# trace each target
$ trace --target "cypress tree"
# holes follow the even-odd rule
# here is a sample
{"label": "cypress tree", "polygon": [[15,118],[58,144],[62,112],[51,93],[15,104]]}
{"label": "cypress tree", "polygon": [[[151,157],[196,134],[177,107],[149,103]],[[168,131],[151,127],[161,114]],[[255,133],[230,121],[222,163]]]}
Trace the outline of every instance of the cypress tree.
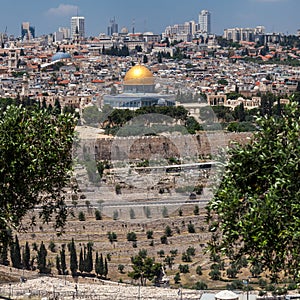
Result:
{"label": "cypress tree", "polygon": [[102,254],[100,255],[99,266],[99,274],[101,278],[104,274],[104,263]]}
{"label": "cypress tree", "polygon": [[92,255],[93,247],[92,249],[93,244],[90,242],[88,242],[87,247],[87,254],[85,264],[86,272],[90,273],[93,269],[93,259]]}
{"label": "cypress tree", "polygon": [[23,254],[23,266],[26,270],[30,270],[30,248],[28,243],[26,240],[25,248]]}
{"label": "cypress tree", "polygon": [[104,270],[104,274],[105,280],[107,277],[108,273],[108,269],[107,258],[105,258]]}
{"label": "cypress tree", "polygon": [[60,252],[60,258],[61,266],[62,274],[65,275],[67,274],[66,258],[65,253],[65,246],[63,243],[62,248],[62,250]]}
{"label": "cypress tree", "polygon": [[12,265],[14,268],[18,268],[18,269],[22,268],[22,263],[21,258],[20,247],[19,243],[18,238],[19,237],[15,236],[15,242],[12,242],[10,246],[10,250],[11,256]]}
{"label": "cypress tree", "polygon": [[56,268],[58,272],[59,275],[63,274],[62,273],[60,259],[60,258],[57,254],[56,259]]}
{"label": "cypress tree", "polygon": [[37,264],[38,264],[37,268],[39,269],[39,273],[47,273],[47,271],[48,271],[46,266],[47,252],[46,248],[42,240],[40,247],[39,252],[38,250]]}
{"label": "cypress tree", "polygon": [[1,247],[0,248],[0,264],[7,266],[9,265],[8,256],[8,244],[7,242],[3,242]]}
{"label": "cypress tree", "polygon": [[99,268],[99,258],[98,251],[96,252],[95,265],[95,271],[98,277],[99,273],[100,275]]}
{"label": "cypress tree", "polygon": [[78,264],[77,259],[76,249],[74,240],[72,237],[72,241],[69,245],[70,257],[70,267],[71,273],[73,277],[77,275]]}
{"label": "cypress tree", "polygon": [[59,114],[61,114],[61,107],[60,102],[58,98],[55,99],[54,108],[54,113],[58,115]]}
{"label": "cypress tree", "polygon": [[84,261],[82,247],[80,251],[79,262],[79,270],[82,274],[83,271],[85,271],[85,265]]}

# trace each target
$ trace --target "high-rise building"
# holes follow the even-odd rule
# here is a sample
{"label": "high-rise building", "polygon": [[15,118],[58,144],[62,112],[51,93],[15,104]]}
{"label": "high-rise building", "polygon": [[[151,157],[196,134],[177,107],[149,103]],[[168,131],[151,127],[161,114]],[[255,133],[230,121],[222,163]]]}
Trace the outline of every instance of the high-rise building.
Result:
{"label": "high-rise building", "polygon": [[71,18],[71,38],[73,39],[84,38],[85,36],[85,18],[83,17],[75,16]]}
{"label": "high-rise building", "polygon": [[202,10],[199,15],[199,30],[201,33],[205,33],[210,34],[211,32],[211,16],[210,12],[206,10]]}
{"label": "high-rise building", "polygon": [[35,28],[31,26],[29,22],[23,22],[21,26],[21,36],[22,40],[32,40],[30,39],[35,38]]}
{"label": "high-rise building", "polygon": [[59,27],[58,32],[57,30],[54,34],[55,41],[59,41],[66,40],[70,39],[70,28],[64,27]]}
{"label": "high-rise building", "polygon": [[118,25],[115,20],[115,18],[111,20],[110,19],[110,24],[107,29],[107,32],[108,36],[112,36],[114,33],[118,33]]}

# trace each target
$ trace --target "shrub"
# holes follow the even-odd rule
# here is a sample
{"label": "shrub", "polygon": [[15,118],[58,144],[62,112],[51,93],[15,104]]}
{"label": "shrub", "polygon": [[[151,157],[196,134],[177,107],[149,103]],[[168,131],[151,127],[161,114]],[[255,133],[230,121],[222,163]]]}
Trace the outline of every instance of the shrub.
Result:
{"label": "shrub", "polygon": [[112,243],[116,241],[117,241],[117,236],[115,232],[108,232],[108,235],[107,233],[109,241]]}
{"label": "shrub", "polygon": [[124,271],[125,266],[123,264],[119,264],[118,267],[118,271],[121,273],[125,272]]}
{"label": "shrub", "polygon": [[181,265],[180,263],[179,268],[180,273],[189,273],[189,266],[187,265]]}
{"label": "shrub", "polygon": [[165,230],[165,234],[167,237],[171,237],[172,235],[172,231],[170,227],[171,226],[166,226]]}
{"label": "shrub", "polygon": [[127,233],[127,240],[130,241],[136,241],[137,240],[136,233],[134,232],[131,232]]}
{"label": "shrub", "polygon": [[196,249],[194,247],[190,246],[186,251],[187,254],[191,256],[195,256],[195,251]]}
{"label": "shrub", "polygon": [[162,244],[168,244],[167,236],[165,235],[160,238]]}
{"label": "shrub", "polygon": [[148,230],[146,233],[147,237],[147,239],[153,239],[153,231],[152,230]]}
{"label": "shrub", "polygon": [[190,256],[185,252],[183,252],[182,255],[182,261],[185,262],[192,262],[192,260]]}
{"label": "shrub", "polygon": [[80,212],[79,213],[78,217],[79,221],[85,221],[86,220],[85,215],[82,211]]}
{"label": "shrub", "polygon": [[207,290],[208,287],[206,283],[202,281],[198,281],[193,287],[193,289],[200,290]]}
{"label": "shrub", "polygon": [[55,241],[50,241],[49,246],[48,247],[51,252],[56,252],[56,246],[54,242]]}
{"label": "shrub", "polygon": [[195,228],[193,224],[191,223],[189,223],[188,226],[188,232],[191,233],[195,233]]}
{"label": "shrub", "polygon": [[201,266],[197,266],[196,270],[196,274],[200,276],[202,275],[202,267]]}
{"label": "shrub", "polygon": [[96,210],[95,213],[95,219],[98,220],[102,220],[102,216],[100,211],[98,210]]}
{"label": "shrub", "polygon": [[181,280],[180,273],[176,273],[176,275],[174,277],[175,284],[178,284]]}

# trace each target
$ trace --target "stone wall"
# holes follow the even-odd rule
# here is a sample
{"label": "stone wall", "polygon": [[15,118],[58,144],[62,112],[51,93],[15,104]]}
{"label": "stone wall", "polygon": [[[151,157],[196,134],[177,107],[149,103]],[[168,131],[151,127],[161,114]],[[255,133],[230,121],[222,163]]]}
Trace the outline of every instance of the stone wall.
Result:
{"label": "stone wall", "polygon": [[242,144],[248,143],[252,135],[251,133],[234,133],[212,132],[207,132],[194,135],[147,136],[137,137],[129,137],[101,138],[94,141],[85,142],[86,147],[91,154],[95,148],[95,159],[98,160],[136,160],[148,160],[158,158],[167,158],[174,157],[188,160],[190,158],[207,157],[216,154],[220,149],[231,145],[233,141]]}

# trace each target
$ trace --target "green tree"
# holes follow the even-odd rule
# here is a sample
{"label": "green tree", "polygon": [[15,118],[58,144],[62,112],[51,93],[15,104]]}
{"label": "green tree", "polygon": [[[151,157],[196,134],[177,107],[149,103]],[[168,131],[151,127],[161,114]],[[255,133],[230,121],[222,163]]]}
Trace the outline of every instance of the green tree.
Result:
{"label": "green tree", "polygon": [[73,277],[77,275],[78,265],[76,249],[75,243],[73,237],[72,240],[70,244],[68,245],[70,254],[70,267],[71,273]]}
{"label": "green tree", "polygon": [[180,273],[189,273],[189,265],[182,265],[180,264],[178,268],[179,268]]}
{"label": "green tree", "polygon": [[26,241],[22,256],[22,264],[23,268],[27,269],[25,270],[30,270],[30,248],[28,242]]}
{"label": "green tree", "polygon": [[238,271],[238,269],[234,266],[232,266],[226,270],[226,275],[227,273],[228,278],[236,278]]}
{"label": "green tree", "polygon": [[127,235],[127,240],[130,241],[136,241],[137,239],[136,233],[134,232],[128,232]]}
{"label": "green tree", "polygon": [[52,252],[56,252],[56,246],[53,240],[51,240],[49,244],[48,249]]}
{"label": "green tree", "polygon": [[100,211],[99,210],[95,210],[95,219],[98,220],[102,220],[102,216]]}
{"label": "green tree", "polygon": [[89,106],[85,108],[84,108],[82,117],[86,124],[93,126],[98,126],[101,120],[102,113],[101,112],[98,107],[94,106]]}
{"label": "green tree", "polygon": [[80,221],[85,221],[86,220],[84,212],[80,211],[78,215],[79,222]]}
{"label": "green tree", "polygon": [[17,235],[15,237],[15,241],[11,243],[10,248],[11,257],[12,265],[15,268],[22,268],[22,264],[20,248],[19,241]]}
{"label": "green tree", "polygon": [[155,262],[154,258],[151,258],[147,256],[145,257],[141,255],[138,255],[131,258],[132,265],[133,271],[129,272],[128,271],[128,276],[133,279],[136,280],[140,280],[140,283],[142,286],[145,285],[147,280],[152,280],[160,275],[161,265],[160,263],[155,263]]}
{"label": "green tree", "polygon": [[5,243],[4,241],[2,245],[0,245],[0,264],[7,266],[9,265],[8,254],[8,244],[9,244],[7,240]]}
{"label": "green tree", "polygon": [[87,245],[87,253],[85,263],[85,271],[89,273],[92,272],[93,268],[93,244],[92,242],[88,242]]}
{"label": "green tree", "polygon": [[62,114],[54,116],[45,110],[32,107],[16,107],[12,105],[7,107],[5,113],[1,115],[0,124],[0,193],[1,197],[0,212],[0,243],[9,238],[9,228],[17,228],[21,223],[23,218],[29,210],[33,209],[37,205],[41,205],[41,211],[40,216],[44,222],[49,222],[54,214],[56,215],[55,229],[61,229],[65,224],[68,213],[68,210],[64,200],[65,187],[70,183],[70,172],[72,169],[72,151],[74,132],[76,122],[75,118],[69,114]]}
{"label": "green tree", "polygon": [[61,114],[61,107],[59,99],[56,98],[55,100],[53,113],[56,114]]}
{"label": "green tree", "polygon": [[39,273],[49,273],[50,270],[47,267],[47,251],[45,246],[42,240],[40,247],[38,251],[37,262],[37,267],[39,271]]}
{"label": "green tree", "polygon": [[297,103],[293,102],[282,110],[282,117],[262,117],[257,120],[259,131],[255,133],[252,142],[244,146],[233,147],[229,152],[230,158],[218,191],[208,206],[208,218],[211,232],[213,233],[209,248],[212,252],[221,253],[233,261],[245,255],[249,261],[259,263],[264,271],[269,271],[275,280],[281,270],[295,278],[299,277],[300,271],[299,259],[300,241],[299,226],[300,222],[299,207],[300,173],[298,169],[300,162],[300,148],[299,131],[300,125],[299,108]]}
{"label": "green tree", "polygon": [[118,270],[122,275],[124,272],[124,268],[126,267],[122,264],[119,264],[118,266]]}
{"label": "green tree", "polygon": [[66,259],[65,250],[65,244],[63,244],[61,248],[62,248],[60,252],[60,261],[62,273],[64,275],[68,274],[67,273]]}
{"label": "green tree", "polygon": [[116,241],[117,241],[117,234],[114,232],[108,232],[107,235],[110,242],[112,243]]}
{"label": "green tree", "polygon": [[180,273],[177,272],[174,277],[174,281],[176,285],[177,284],[181,281]]}
{"label": "green tree", "polygon": [[195,233],[195,228],[193,224],[191,223],[189,223],[188,226],[188,232],[191,233]]}
{"label": "green tree", "polygon": [[171,237],[173,233],[169,225],[167,225],[164,232],[166,233],[164,234],[168,237]]}
{"label": "green tree", "polygon": [[148,59],[147,55],[144,55],[143,58],[143,63],[146,64],[148,63]]}
{"label": "green tree", "polygon": [[99,259],[98,251],[97,253],[96,251],[95,267],[96,274],[101,277],[104,276],[105,272],[104,268],[105,268],[104,264],[103,255],[101,254]]}
{"label": "green tree", "polygon": [[160,239],[162,244],[168,244],[168,240],[166,235],[163,235],[163,237],[162,235]]}
{"label": "green tree", "polygon": [[195,256],[196,249],[193,247],[191,246],[190,245],[186,251],[187,254],[191,256]]}
{"label": "green tree", "polygon": [[202,269],[202,268],[200,265],[196,267],[196,274],[200,276],[203,274]]}
{"label": "green tree", "polygon": [[62,273],[60,259],[59,255],[56,255],[56,268],[58,272],[58,275],[61,275]]}
{"label": "green tree", "polygon": [[193,289],[200,290],[207,290],[208,287],[206,283],[202,281],[198,281],[193,287]]}
{"label": "green tree", "polygon": [[211,267],[211,271],[209,272],[209,276],[210,276],[212,280],[220,280],[221,276],[220,268],[218,264],[213,264]]}
{"label": "green tree", "polygon": [[153,231],[152,230],[148,230],[146,233],[147,237],[147,239],[153,239]]}
{"label": "green tree", "polygon": [[107,258],[105,258],[104,263],[104,274],[105,280],[107,278],[108,272],[108,267]]}
{"label": "green tree", "polygon": [[174,257],[172,256],[167,255],[164,260],[164,261],[168,266],[171,270],[172,268],[173,263],[174,265]]}
{"label": "green tree", "polygon": [[82,274],[85,270],[85,263],[83,255],[83,251],[81,247],[79,257],[79,270]]}

